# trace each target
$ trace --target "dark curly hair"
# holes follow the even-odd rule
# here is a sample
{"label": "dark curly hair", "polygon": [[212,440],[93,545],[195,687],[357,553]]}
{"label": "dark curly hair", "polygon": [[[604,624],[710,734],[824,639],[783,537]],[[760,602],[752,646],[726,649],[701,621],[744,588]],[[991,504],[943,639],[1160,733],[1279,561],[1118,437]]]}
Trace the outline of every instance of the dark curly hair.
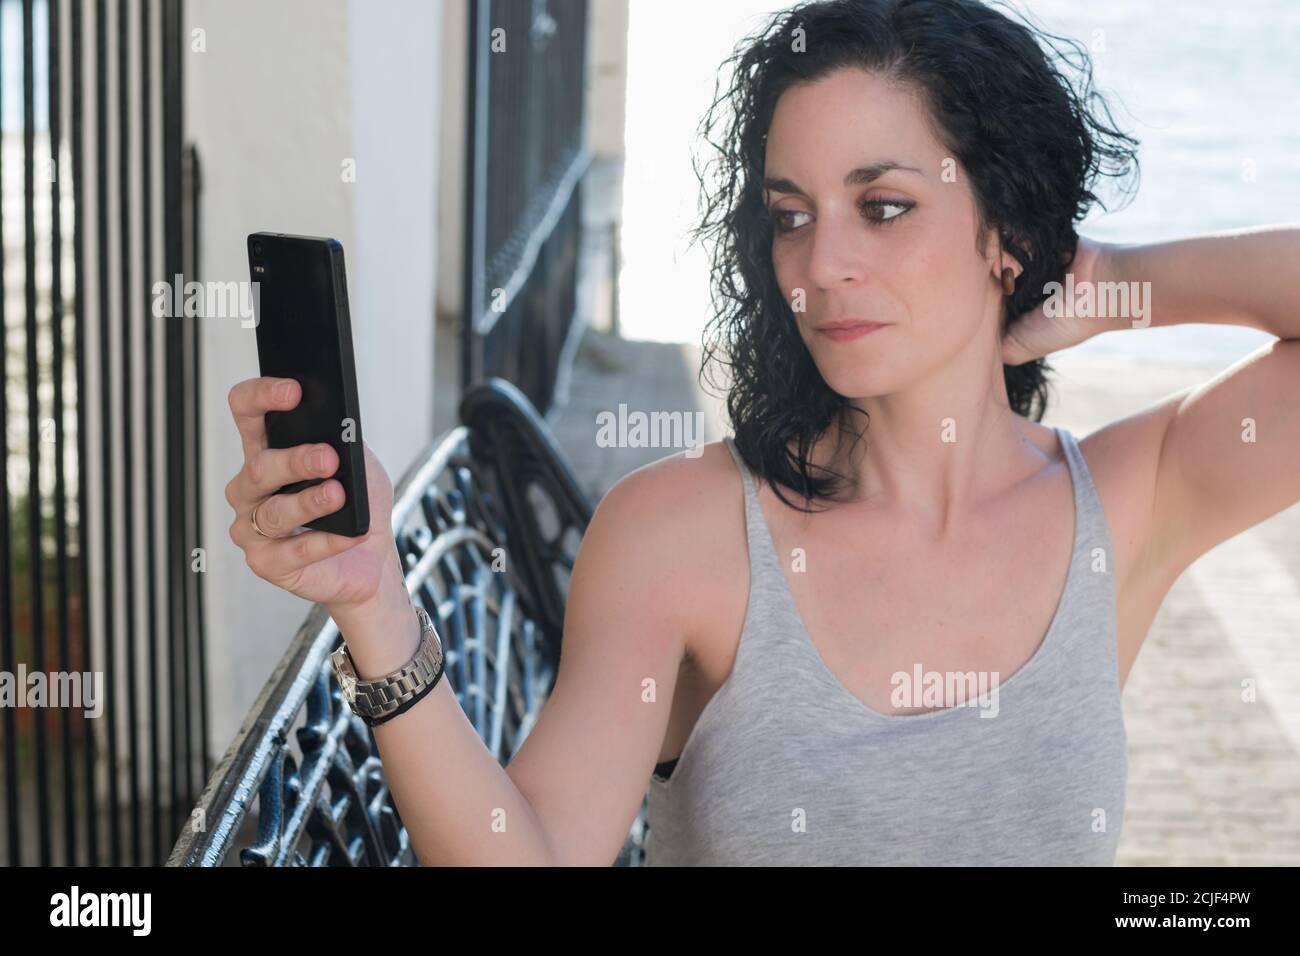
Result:
{"label": "dark curly hair", "polygon": [[[779,486],[786,485],[811,504],[817,497],[835,501],[849,480],[808,460],[815,441],[832,425],[860,440],[866,434],[845,428],[845,411],[858,411],[825,383],[798,331],[791,309],[778,287],[772,261],[772,223],[765,206],[762,185],[767,133],[778,97],[793,85],[815,81],[842,67],[863,68],[920,91],[936,135],[963,167],[974,192],[979,224],[978,250],[994,228],[1023,269],[1013,294],[1004,298],[1003,330],[1046,298],[1045,283],[1063,280],[1079,239],[1074,227],[1100,199],[1091,191],[1098,176],[1138,174],[1137,140],[1099,121],[1087,108],[1095,99],[1107,122],[1112,118],[1103,97],[1092,89],[1091,63],[1082,46],[1020,22],[979,0],[824,0],[800,4],[775,15],[763,29],[741,40],[723,66],[732,65],[730,85],[723,91],[721,74],[698,134],[717,154],[705,164],[691,158],[703,195],[703,216],[690,236],[710,241],[712,316],[704,331],[702,378],[712,362],[730,369],[726,403],[741,457],[791,506]],[[1049,365],[1043,359],[1002,369],[1011,409],[1040,422],[1047,406]],[[1059,40],[1080,55],[1081,91],[1074,89],[1036,41],[1039,36]],[[813,477],[810,467],[832,477]]]}

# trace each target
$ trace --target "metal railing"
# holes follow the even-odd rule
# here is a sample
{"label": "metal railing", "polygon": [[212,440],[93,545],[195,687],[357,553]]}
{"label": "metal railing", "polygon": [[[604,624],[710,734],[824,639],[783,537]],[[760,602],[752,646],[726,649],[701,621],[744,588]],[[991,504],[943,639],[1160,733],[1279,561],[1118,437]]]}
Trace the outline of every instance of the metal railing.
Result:
{"label": "metal railing", "polygon": [[469,0],[469,22],[465,239],[461,385],[497,375],[514,382],[544,415],[550,408],[561,358],[576,323],[578,259],[581,230],[580,183],[589,165],[584,112],[588,12],[587,0]]}
{"label": "metal railing", "polygon": [[[393,529],[408,591],[432,616],[444,647],[446,673],[460,704],[490,752],[505,766],[531,730],[554,682],[558,667],[569,573],[593,509],[533,406],[513,384],[496,379],[472,387],[461,400],[460,425],[437,442],[408,470],[395,491]],[[201,795],[168,860],[168,866],[412,865],[417,863],[384,775],[373,732],[347,708],[327,659],[340,637],[322,605],[316,605],[294,638]],[[637,865],[642,859],[645,801],[616,864]]]}
{"label": "metal railing", "polygon": [[[0,468],[0,670],[103,676],[103,715],[96,720],[76,706],[2,708],[0,860],[12,865],[161,863],[184,812],[207,773],[200,575],[190,569],[199,530],[199,338],[194,324],[154,316],[154,281],[197,273],[198,178],[196,156],[183,149],[180,0],[5,0],[0,29],[0,56],[21,49],[22,71],[0,68],[4,87],[0,102],[0,168],[20,162],[22,188],[0,192],[0,216],[6,227],[0,263],[0,352],[5,358],[0,414],[5,466]],[[5,34],[14,22],[21,22],[21,44]]]}

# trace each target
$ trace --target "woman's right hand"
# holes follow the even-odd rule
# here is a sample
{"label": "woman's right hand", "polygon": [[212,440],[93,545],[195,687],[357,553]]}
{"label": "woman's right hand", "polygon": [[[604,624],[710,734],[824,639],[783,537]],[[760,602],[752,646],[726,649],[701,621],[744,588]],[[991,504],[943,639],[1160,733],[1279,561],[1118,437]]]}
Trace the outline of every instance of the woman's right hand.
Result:
{"label": "woman's right hand", "polygon": [[[225,488],[226,498],[235,513],[229,536],[244,552],[247,565],[261,578],[307,600],[327,604],[332,613],[368,602],[397,566],[391,523],[393,491],[389,478],[372,450],[363,441],[371,527],[365,536],[354,537],[301,528],[306,523],[342,508],[346,494],[336,477],[292,494],[275,494],[280,487],[295,481],[333,475],[339,468],[338,455],[329,444],[306,444],[284,449],[269,449],[264,416],[268,411],[292,409],[301,399],[301,387],[294,379],[261,377],[238,382],[229,392],[229,404],[243,443],[244,465]],[[269,538],[257,533],[249,517],[256,506],[258,526]]]}

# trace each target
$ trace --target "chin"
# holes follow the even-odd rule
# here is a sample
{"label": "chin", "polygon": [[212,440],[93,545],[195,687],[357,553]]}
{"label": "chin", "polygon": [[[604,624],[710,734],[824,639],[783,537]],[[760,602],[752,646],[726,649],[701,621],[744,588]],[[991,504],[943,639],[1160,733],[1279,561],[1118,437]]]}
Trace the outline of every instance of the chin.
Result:
{"label": "chin", "polygon": [[823,370],[822,375],[827,384],[835,393],[852,400],[877,397],[890,394],[898,390],[900,384],[891,375],[874,373],[864,368],[849,369]]}
{"label": "chin", "polygon": [[830,357],[814,353],[813,359],[823,379],[832,390],[846,398],[864,398],[893,393],[904,384],[897,360],[887,360],[882,356],[837,354]]}

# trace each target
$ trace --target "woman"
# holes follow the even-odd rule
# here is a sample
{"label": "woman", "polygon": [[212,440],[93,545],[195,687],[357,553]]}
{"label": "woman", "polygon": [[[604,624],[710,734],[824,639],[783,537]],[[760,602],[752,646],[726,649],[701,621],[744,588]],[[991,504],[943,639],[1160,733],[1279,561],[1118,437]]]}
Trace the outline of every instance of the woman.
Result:
{"label": "woman", "polygon": [[[1288,267],[1300,259],[1300,230],[1265,230],[1142,246],[1107,246],[1079,237],[1073,227],[1094,201],[1094,180],[1135,169],[1134,141],[1102,124],[1053,66],[1029,28],[973,0],[844,0],[799,6],[777,17],[733,56],[734,80],[704,122],[719,153],[700,234],[714,239],[717,312],[708,356],[729,366],[733,439],[658,461],[623,478],[598,505],[572,573],[558,681],[538,723],[506,769],[485,750],[445,679],[412,709],[374,729],[395,798],[422,864],[611,863],[651,783],[648,863],[1112,864],[1122,822],[1127,768],[1120,691],[1163,596],[1198,555],[1300,499],[1300,296]],[[388,532],[392,489],[377,459],[367,453],[373,531],[362,540],[294,530],[343,504],[336,480],[293,496],[273,493],[287,481],[332,474],[338,464],[328,445],[268,450],[262,415],[297,404],[296,383],[253,378],[230,394],[247,461],[226,491],[236,516],[230,532],[259,576],[330,609],[363,680],[391,672],[413,657],[419,635]],[[1109,329],[1208,321],[1255,326],[1281,339],[1211,380],[1078,440],[1044,425],[1046,355]],[[1057,282],[1112,308],[1057,310]]]}

